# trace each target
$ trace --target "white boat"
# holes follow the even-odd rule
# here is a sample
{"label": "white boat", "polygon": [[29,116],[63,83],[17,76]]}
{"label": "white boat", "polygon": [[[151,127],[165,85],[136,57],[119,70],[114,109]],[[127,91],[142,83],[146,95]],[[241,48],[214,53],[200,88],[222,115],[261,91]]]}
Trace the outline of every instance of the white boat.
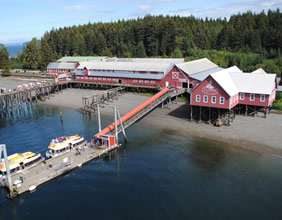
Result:
{"label": "white boat", "polygon": [[82,137],[78,135],[73,135],[75,136],[63,137],[53,139],[48,147],[48,151],[46,153],[46,157],[48,158],[52,158],[66,153],[67,152],[71,151],[74,148],[79,148],[87,146],[87,141]]}
{"label": "white boat", "polygon": [[[40,155],[42,154],[30,152],[26,152],[21,154],[17,153],[8,156],[8,160],[9,168],[11,176],[17,173],[30,168],[42,162],[45,159]],[[4,160],[3,158],[0,162],[0,180],[6,179],[7,171]]]}

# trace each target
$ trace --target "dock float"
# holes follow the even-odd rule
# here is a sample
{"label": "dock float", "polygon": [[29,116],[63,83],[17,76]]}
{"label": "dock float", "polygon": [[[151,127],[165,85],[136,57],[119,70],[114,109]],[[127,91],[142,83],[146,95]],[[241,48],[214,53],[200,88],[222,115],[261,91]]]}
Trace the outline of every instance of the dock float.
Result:
{"label": "dock float", "polygon": [[27,192],[33,191],[41,185],[48,182],[55,178],[67,173],[74,169],[82,167],[85,164],[93,160],[97,160],[109,152],[119,147],[115,145],[108,147],[102,145],[100,149],[94,148],[90,148],[89,144],[80,150],[80,154],[74,149],[64,154],[47,160],[41,163],[36,166],[16,174],[11,177],[13,185],[13,193],[9,195],[11,199]]}

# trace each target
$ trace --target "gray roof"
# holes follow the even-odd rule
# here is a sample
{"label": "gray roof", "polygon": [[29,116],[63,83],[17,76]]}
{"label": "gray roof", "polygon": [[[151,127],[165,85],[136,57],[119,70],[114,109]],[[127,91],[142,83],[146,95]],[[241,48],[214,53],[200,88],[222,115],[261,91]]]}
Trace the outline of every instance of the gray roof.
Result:
{"label": "gray roof", "polygon": [[58,62],[51,62],[47,67],[47,69],[71,69],[69,70],[75,69],[75,68],[77,64],[75,63]]}
{"label": "gray roof", "polygon": [[219,66],[217,65],[206,58],[204,58],[202,59],[196,60],[183,63],[179,64],[176,64],[177,67],[190,76],[192,74],[194,74],[210,70]]}
{"label": "gray roof", "polygon": [[176,64],[185,62],[185,59],[183,58],[118,58],[114,57],[116,58],[109,58],[105,61],[108,62],[134,62],[151,63],[151,62],[158,63],[171,63]]}
{"label": "gray roof", "polygon": [[190,75],[190,77],[197,80],[202,81],[211,74],[222,70],[224,69],[220,67],[218,67],[207,71],[206,71],[196,74]]}
{"label": "gray roof", "polygon": [[88,74],[88,76],[105,77],[110,77],[127,78],[145,79],[149,79],[160,80],[163,78],[163,74],[148,74],[130,73],[126,73],[118,72],[120,73],[108,72],[90,71]]}
{"label": "gray roof", "polygon": [[160,72],[165,73],[174,64],[166,63],[152,63],[126,62],[81,62],[78,64],[80,64],[78,68],[76,69],[84,69],[85,67],[89,70],[105,70],[124,71],[135,71],[154,72]]}

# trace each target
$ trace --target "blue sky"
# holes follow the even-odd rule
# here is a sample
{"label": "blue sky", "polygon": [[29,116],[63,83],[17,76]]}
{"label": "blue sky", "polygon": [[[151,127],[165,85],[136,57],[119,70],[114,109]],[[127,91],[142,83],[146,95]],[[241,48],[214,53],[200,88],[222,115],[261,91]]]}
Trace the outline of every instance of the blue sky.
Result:
{"label": "blue sky", "polygon": [[228,17],[233,14],[241,13],[250,10],[254,12],[259,12],[263,10],[282,8],[282,0],[214,0],[212,1],[202,0],[126,0],[47,0],[43,1],[39,0],[0,0],[0,43],[11,44],[28,41],[33,37],[41,38],[42,35],[53,28],[83,24],[98,22],[103,22],[116,21],[119,19],[129,19],[141,17],[147,14],[158,15],[175,15],[188,16],[192,15],[203,18],[208,17],[214,18],[223,17]]}

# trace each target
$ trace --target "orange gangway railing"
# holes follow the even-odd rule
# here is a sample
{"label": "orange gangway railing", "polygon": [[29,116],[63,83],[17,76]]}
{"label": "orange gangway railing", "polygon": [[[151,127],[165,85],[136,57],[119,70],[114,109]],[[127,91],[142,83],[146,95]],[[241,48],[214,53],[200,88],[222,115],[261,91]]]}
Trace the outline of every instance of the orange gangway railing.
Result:
{"label": "orange gangway railing", "polygon": [[[122,123],[123,123],[132,117],[146,107],[154,101],[169,91],[169,89],[167,88],[165,88],[159,92],[140,105],[126,114],[122,117],[121,118]],[[95,135],[93,137],[99,138],[103,135],[105,135],[109,133],[110,132],[115,129],[115,123],[112,123],[112,124],[108,126],[101,131],[99,132]],[[117,128],[120,124],[120,120],[118,120],[117,123]]]}

